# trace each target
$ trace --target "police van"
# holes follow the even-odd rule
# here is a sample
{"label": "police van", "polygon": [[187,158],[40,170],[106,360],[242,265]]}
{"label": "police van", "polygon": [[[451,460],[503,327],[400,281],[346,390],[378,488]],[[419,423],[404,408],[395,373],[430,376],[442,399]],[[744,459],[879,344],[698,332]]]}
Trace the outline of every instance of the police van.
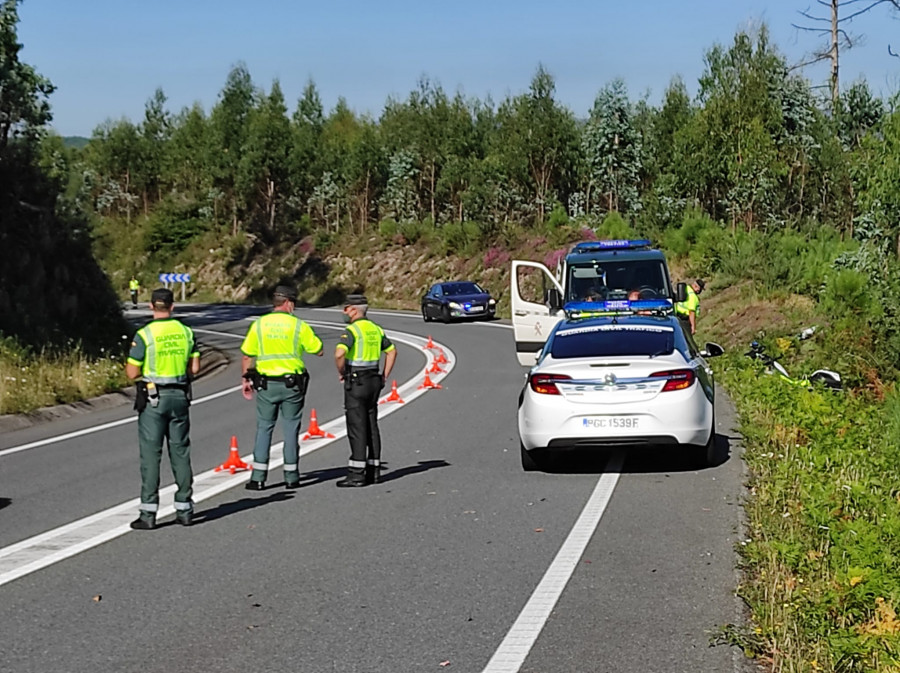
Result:
{"label": "police van", "polygon": [[636,292],[639,299],[678,302],[686,300],[686,287],[683,282],[673,287],[663,251],[653,247],[649,239],[592,241],[577,243],[558,263],[554,274],[540,262],[518,260],[512,261],[511,284],[511,308],[517,354],[520,364],[531,367],[552,328],[564,317],[563,306],[571,302],[595,302],[627,299]]}

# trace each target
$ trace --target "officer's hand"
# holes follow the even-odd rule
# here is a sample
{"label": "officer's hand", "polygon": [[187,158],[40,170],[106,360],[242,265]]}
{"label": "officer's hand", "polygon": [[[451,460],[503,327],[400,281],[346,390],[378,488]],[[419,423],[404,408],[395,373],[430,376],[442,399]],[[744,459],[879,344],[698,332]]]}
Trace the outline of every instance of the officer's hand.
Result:
{"label": "officer's hand", "polygon": [[253,390],[251,382],[246,379],[242,381],[242,394],[245,399],[250,400],[253,398],[252,394]]}
{"label": "officer's hand", "polygon": [[343,383],[345,378],[343,374],[339,374],[339,382]]}
{"label": "officer's hand", "polygon": [[382,390],[385,388],[386,384],[386,378],[384,374],[382,374],[381,377],[381,388]]}

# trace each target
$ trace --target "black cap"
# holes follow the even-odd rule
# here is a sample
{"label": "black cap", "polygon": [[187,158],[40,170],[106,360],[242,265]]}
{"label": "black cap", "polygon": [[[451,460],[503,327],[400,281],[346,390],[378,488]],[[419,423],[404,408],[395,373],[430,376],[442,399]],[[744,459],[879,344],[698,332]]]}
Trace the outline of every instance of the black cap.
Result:
{"label": "black cap", "polygon": [[346,297],[344,304],[345,306],[349,306],[368,305],[368,301],[364,294],[351,294]]}
{"label": "black cap", "polygon": [[701,291],[705,289],[705,285],[706,285],[705,281],[702,279],[698,278],[697,280],[696,278],[696,284],[700,287]]}
{"label": "black cap", "polygon": [[174,302],[174,296],[172,290],[165,288],[158,288],[153,291],[151,295],[151,303],[154,305],[160,305],[168,308],[172,306]]}
{"label": "black cap", "polygon": [[293,302],[295,302],[297,298],[297,294],[296,290],[292,287],[287,285],[280,285],[275,288],[274,295],[276,297],[280,296],[285,298]]}

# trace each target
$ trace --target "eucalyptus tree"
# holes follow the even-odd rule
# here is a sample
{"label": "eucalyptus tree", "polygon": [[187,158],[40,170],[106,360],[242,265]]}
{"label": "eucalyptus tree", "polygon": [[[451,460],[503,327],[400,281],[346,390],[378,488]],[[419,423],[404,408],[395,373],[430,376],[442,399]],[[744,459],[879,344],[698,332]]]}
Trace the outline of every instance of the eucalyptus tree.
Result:
{"label": "eucalyptus tree", "polygon": [[245,65],[237,64],[229,73],[222,91],[216,104],[211,111],[209,125],[208,164],[212,174],[213,187],[222,192],[226,201],[232,225],[232,235],[237,234],[244,204],[241,200],[237,188],[241,159],[247,142],[248,120],[254,105],[255,93],[251,77]]}
{"label": "eucalyptus tree", "polygon": [[628,98],[626,86],[623,80],[615,79],[598,93],[582,134],[582,146],[590,179],[586,196],[588,212],[595,202],[605,211],[636,211],[640,209],[640,196],[639,192],[642,167],[642,138],[634,123],[634,109]]}
{"label": "eucalyptus tree", "polygon": [[167,98],[161,88],[157,88],[151,98],[146,102],[143,122],[140,128],[143,143],[142,164],[140,168],[142,194],[145,215],[149,209],[150,193],[154,193],[155,200],[159,201],[162,197],[162,181],[163,177],[165,148],[172,134],[172,115],[166,108]]}
{"label": "eucalyptus tree", "polygon": [[247,204],[247,213],[256,228],[271,236],[276,234],[276,217],[279,205],[286,199],[289,192],[291,129],[283,94],[279,83],[276,78],[268,95],[259,92],[256,102],[248,116],[246,141],[241,154],[236,187],[240,193],[242,202]]}
{"label": "eucalyptus tree", "polygon": [[319,93],[313,80],[309,80],[306,84],[291,120],[292,144],[290,155],[290,164],[292,193],[290,201],[295,205],[296,209],[308,211],[308,201],[323,171],[319,157],[319,145],[325,121],[324,110]]}
{"label": "eucalyptus tree", "polygon": [[573,114],[555,100],[555,82],[552,76],[543,66],[539,66],[531,81],[528,93],[504,101],[497,113],[497,132],[494,137],[493,150],[502,160],[511,179],[531,193],[537,222],[542,223],[548,208],[554,200],[566,201],[575,184],[574,168],[578,154],[578,133]]}
{"label": "eucalyptus tree", "polygon": [[718,219],[728,218],[735,227],[739,221],[749,228],[767,219],[775,210],[776,187],[788,170],[779,154],[777,142],[783,131],[781,100],[775,94],[782,86],[788,70],[784,60],[770,44],[767,30],[764,25],[756,33],[739,32],[729,49],[717,44],[705,54],[706,68],[700,79],[699,103],[701,108],[677,137],[676,152],[681,160],[675,171],[681,189],[698,200],[709,213]]}
{"label": "eucalyptus tree", "polygon": [[[163,181],[184,197],[192,200],[203,201],[207,200],[212,192],[212,176],[207,163],[210,131],[209,121],[202,107],[198,102],[189,108],[185,108],[173,117],[171,135],[165,146],[163,161]],[[210,219],[218,220],[221,197],[210,199]]]}

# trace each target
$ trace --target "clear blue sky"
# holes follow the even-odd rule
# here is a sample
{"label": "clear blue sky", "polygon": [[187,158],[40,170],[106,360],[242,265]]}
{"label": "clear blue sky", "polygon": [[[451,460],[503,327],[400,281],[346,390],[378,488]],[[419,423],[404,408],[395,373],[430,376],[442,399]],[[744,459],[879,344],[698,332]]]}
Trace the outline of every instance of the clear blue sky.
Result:
{"label": "clear blue sky", "polygon": [[[164,89],[173,112],[198,100],[209,111],[233,63],[246,62],[255,84],[266,89],[278,77],[292,111],[306,81],[313,78],[328,109],[343,95],[353,110],[378,116],[389,94],[404,99],[424,73],[449,91],[497,101],[525,90],[539,62],[556,78],[558,99],[580,116],[586,115],[598,90],[614,77],[623,77],[634,100],[647,93],[655,104],[672,77],[680,74],[693,95],[703,68],[703,55],[714,43],[729,44],[738,29],[766,21],[774,41],[791,62],[799,62],[820,40],[791,28],[791,23],[806,22],[797,11],[825,12],[814,0],[557,0],[553,2],[526,0],[309,1],[295,0],[88,0],[24,0],[20,6],[19,40],[25,45],[21,57],[59,87],[51,99],[56,130],[63,135],[87,135],[106,118],[142,119],[144,105],[157,86]],[[885,5],[855,19],[847,29],[866,38],[863,45],[843,55],[841,81],[845,85],[864,75],[875,91],[887,96],[900,88],[900,60],[887,55],[888,44],[900,53],[900,21]],[[807,68],[806,74],[815,84],[826,82],[826,67]]]}

